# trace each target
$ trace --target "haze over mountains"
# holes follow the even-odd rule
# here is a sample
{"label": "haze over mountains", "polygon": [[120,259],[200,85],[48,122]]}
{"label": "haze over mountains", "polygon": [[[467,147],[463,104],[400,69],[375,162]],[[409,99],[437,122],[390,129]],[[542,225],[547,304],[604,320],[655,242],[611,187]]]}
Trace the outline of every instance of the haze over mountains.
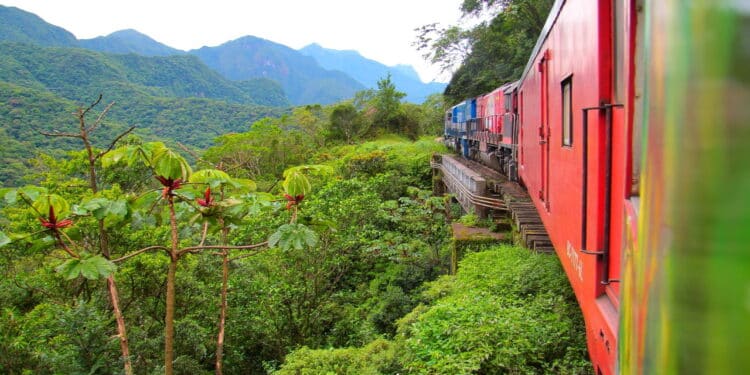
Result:
{"label": "haze over mountains", "polygon": [[311,44],[300,49],[300,53],[313,58],[325,69],[336,70],[344,72],[368,88],[376,88],[378,81],[389,74],[391,75],[391,80],[399,90],[407,93],[406,101],[423,102],[427,96],[444,91],[446,84],[434,82],[426,84],[422,82],[413,67],[409,65],[400,65],[389,67],[378,62],[364,57],[356,51],[350,50],[337,50],[327,49],[317,44]]}
{"label": "haze over mountains", "polygon": [[170,56],[187,54],[197,56],[201,62],[230,80],[239,81],[260,78],[267,78],[279,82],[292,105],[317,104],[330,104],[352,97],[355,92],[368,88],[376,88],[377,81],[390,73],[397,88],[407,94],[406,101],[421,103],[430,94],[443,92],[445,85],[441,83],[423,84],[411,66],[389,67],[376,61],[365,58],[355,51],[341,51],[326,49],[316,44],[309,45],[298,51],[274,42],[248,35],[213,47],[204,47],[186,52],[167,46],[135,30],[121,30],[98,38],[77,40],[73,34],[62,28],[50,24],[33,14],[17,8],[0,6],[0,41],[17,42],[44,46],[67,47],[78,47],[111,54],[124,54],[131,53],[146,56]]}

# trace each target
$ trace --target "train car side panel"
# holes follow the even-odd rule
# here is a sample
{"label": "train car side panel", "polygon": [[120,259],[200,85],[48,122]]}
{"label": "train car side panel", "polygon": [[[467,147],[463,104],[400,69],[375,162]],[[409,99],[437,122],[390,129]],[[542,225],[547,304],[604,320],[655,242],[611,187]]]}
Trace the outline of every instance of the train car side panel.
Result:
{"label": "train car side panel", "polygon": [[605,157],[613,151],[613,142],[622,142],[621,137],[616,138],[607,128],[611,121],[605,111],[595,108],[609,102],[610,90],[610,43],[609,2],[598,0],[578,0],[561,3],[558,14],[549,15],[555,22],[530,62],[520,87],[523,97],[522,111],[523,115],[521,149],[523,156],[520,175],[542,217],[543,221],[579,301],[586,321],[589,348],[594,366],[604,374],[614,374],[617,349],[617,305],[606,296],[601,282],[607,263],[600,254],[607,245],[604,230],[614,231],[605,208],[612,207],[604,197],[612,197],[607,173],[612,173],[611,159]]}

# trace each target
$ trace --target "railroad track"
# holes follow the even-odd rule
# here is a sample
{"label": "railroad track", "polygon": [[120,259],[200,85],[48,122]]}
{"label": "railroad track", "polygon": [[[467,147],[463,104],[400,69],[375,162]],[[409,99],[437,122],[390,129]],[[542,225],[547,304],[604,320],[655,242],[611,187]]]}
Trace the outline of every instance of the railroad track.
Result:
{"label": "railroad track", "polygon": [[438,162],[433,161],[431,164],[432,168],[440,170],[446,186],[450,192],[457,195],[461,194],[469,199],[472,204],[489,208],[494,210],[493,219],[498,220],[510,220],[515,237],[520,244],[533,251],[543,253],[554,253],[554,248],[540,216],[536,208],[524,188],[516,182],[508,181],[506,177],[494,170],[479,163],[458,157],[452,158],[482,176],[487,182],[487,195],[479,195],[472,192]]}

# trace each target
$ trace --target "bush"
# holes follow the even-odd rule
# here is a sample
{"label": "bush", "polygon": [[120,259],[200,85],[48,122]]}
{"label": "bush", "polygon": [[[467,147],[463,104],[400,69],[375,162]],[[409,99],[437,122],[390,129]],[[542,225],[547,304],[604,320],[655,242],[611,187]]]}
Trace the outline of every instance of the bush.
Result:
{"label": "bush", "polygon": [[475,227],[479,226],[480,220],[480,219],[474,212],[470,212],[460,217],[457,221],[457,222],[469,227]]}
{"label": "bush", "polygon": [[384,171],[386,163],[386,154],[380,150],[376,150],[368,153],[350,155],[345,161],[345,164],[342,169],[342,173],[346,178],[350,178],[358,176],[372,176]]}
{"label": "bush", "polygon": [[305,347],[287,355],[285,364],[276,374],[513,374],[592,374],[592,367],[587,358],[584,325],[572,291],[558,261],[554,256],[531,253],[527,250],[506,245],[467,255],[456,276],[443,276],[427,285],[420,304],[398,321],[398,334],[393,341],[378,339],[361,348],[329,349],[313,350]]}
{"label": "bush", "polygon": [[400,322],[398,340],[403,341],[404,349],[401,361],[407,372],[425,374],[468,374],[522,373],[589,374],[592,368],[587,359],[584,326],[575,299],[556,258],[552,256],[535,254],[520,248],[504,246],[488,251],[470,254],[463,260],[456,276],[444,276],[425,293],[427,298],[436,300],[428,307],[421,307]]}
{"label": "bush", "polygon": [[289,354],[286,358],[286,362],[274,375],[308,375],[331,374],[344,375],[348,374],[357,375],[397,374],[400,370],[396,355],[396,348],[392,342],[379,338],[362,348],[322,349],[315,350],[304,347]]}

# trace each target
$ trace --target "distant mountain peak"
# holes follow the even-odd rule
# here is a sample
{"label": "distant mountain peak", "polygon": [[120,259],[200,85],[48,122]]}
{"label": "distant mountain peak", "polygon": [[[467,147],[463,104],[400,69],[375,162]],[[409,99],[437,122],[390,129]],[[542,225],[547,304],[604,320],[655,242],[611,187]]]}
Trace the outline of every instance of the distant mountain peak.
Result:
{"label": "distant mountain peak", "polygon": [[412,78],[421,82],[421,79],[419,75],[413,66],[405,64],[399,64],[392,67],[392,68]]}
{"label": "distant mountain peak", "polygon": [[337,50],[324,48],[315,42],[300,49],[299,52],[313,58],[323,67],[327,69],[342,71],[369,88],[377,88],[377,82],[390,74],[392,81],[398,90],[407,93],[406,101],[421,103],[431,94],[440,93],[444,91],[446,84],[440,83],[423,83],[416,71],[411,65],[403,65],[389,66],[362,56],[357,50]]}
{"label": "distant mountain peak", "polygon": [[149,36],[134,29],[130,28],[126,29],[124,29],[113,32],[107,35],[109,37],[139,37],[151,40],[153,40],[153,38],[149,37]]}
{"label": "distant mountain peak", "polygon": [[81,39],[80,43],[82,47],[102,52],[115,53],[134,53],[149,56],[166,56],[186,53],[185,52],[168,46],[157,41],[147,35],[140,32],[134,29],[125,29],[111,33],[106,36],[102,36],[90,39]]}

